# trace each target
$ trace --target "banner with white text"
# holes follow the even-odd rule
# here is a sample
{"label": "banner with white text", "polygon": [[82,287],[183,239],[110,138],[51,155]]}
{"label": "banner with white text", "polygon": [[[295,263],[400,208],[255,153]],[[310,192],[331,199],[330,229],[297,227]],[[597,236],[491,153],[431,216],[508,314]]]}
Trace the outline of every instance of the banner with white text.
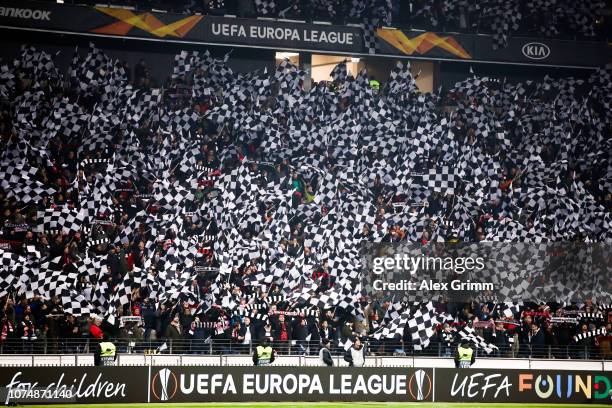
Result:
{"label": "banner with white text", "polygon": [[604,371],[469,369],[379,367],[357,368],[295,367],[142,366],[136,367],[4,367],[0,372],[0,396],[2,403],[26,404],[189,402],[337,401],[341,402],[362,401],[399,402],[468,402],[491,403],[500,402],[553,404],[566,403],[609,403],[612,389],[612,375]]}
{"label": "banner with white text", "polygon": [[[0,6],[0,28],[6,28],[93,36],[114,37],[125,39],[182,42],[193,44],[262,48],[343,54],[349,56],[370,55],[363,42],[364,32],[360,26],[316,24],[269,19],[249,19],[193,14],[165,13],[99,6],[76,6],[51,2],[4,0]],[[519,37],[510,37],[507,48],[493,49],[492,36],[451,33],[440,33],[390,28],[381,28],[376,31],[377,40],[376,55],[434,60],[479,61],[518,64],[533,64],[554,66],[593,67],[605,65],[609,59],[611,47],[605,42],[576,41]]]}

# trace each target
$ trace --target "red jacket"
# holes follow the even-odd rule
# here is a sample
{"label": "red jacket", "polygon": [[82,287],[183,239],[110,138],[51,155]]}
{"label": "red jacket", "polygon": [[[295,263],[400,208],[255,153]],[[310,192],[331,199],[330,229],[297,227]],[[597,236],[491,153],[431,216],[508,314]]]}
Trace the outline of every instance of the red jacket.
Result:
{"label": "red jacket", "polygon": [[99,339],[103,339],[103,333],[101,329],[97,326],[94,324],[93,323],[90,327],[90,333],[93,338]]}

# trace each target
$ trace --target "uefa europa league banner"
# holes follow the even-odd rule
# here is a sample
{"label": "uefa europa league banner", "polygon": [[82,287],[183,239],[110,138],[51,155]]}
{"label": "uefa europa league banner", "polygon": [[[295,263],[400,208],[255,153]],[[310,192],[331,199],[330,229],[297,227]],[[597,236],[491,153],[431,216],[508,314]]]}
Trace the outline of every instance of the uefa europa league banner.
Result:
{"label": "uefa europa league banner", "polygon": [[[332,52],[355,56],[369,53],[363,42],[363,28],[343,25],[312,24],[284,21],[234,18],[218,16],[165,13],[99,6],[93,7],[58,4],[50,2],[4,0],[0,4],[0,27],[84,35],[173,42],[187,42],[191,44],[258,47],[316,52]],[[604,41],[594,42],[510,37],[506,48],[494,50],[491,36],[481,35],[438,33],[389,28],[379,28],[377,32],[377,54],[398,57],[463,61],[477,61],[564,66],[597,67],[606,64],[610,48]]]}
{"label": "uefa europa league banner", "polygon": [[408,368],[373,368],[275,367],[215,367],[144,366],[139,367],[3,367],[0,371],[0,397],[3,403],[31,404],[185,402],[315,401],[462,402],[477,402],[488,403],[501,402],[550,404],[567,403],[609,403],[612,389],[612,377],[608,371],[501,370]]}
{"label": "uefa europa league banner", "polygon": [[366,368],[272,367],[155,367],[151,370],[150,391],[150,402],[167,402],[271,401],[386,401],[395,402],[418,401],[433,401],[433,369],[395,368]]}

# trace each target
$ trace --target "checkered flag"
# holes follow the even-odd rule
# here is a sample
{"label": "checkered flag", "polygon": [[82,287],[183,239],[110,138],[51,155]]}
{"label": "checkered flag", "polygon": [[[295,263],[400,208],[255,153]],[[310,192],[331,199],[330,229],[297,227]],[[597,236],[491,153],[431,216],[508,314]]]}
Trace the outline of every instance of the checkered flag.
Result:
{"label": "checkered flag", "polygon": [[[0,166],[0,187],[5,191],[6,195],[22,202],[25,204],[35,203],[41,201],[43,197],[53,196],[57,191],[34,179],[35,169],[24,163],[17,165],[8,165],[5,167]],[[34,173],[30,172],[34,169]]]}
{"label": "checkered flag", "polygon": [[75,291],[74,289],[70,289],[66,287],[63,287],[58,290],[57,296],[59,297],[63,307],[64,313],[70,314],[76,316],[88,315],[94,310],[90,303],[82,294]]}
{"label": "checkered flag", "polygon": [[519,11],[519,3],[514,1],[498,0],[492,3],[494,4],[489,9],[485,10],[485,15],[488,11],[493,14],[491,28],[493,31],[493,48],[496,49],[507,47],[509,38],[512,32],[518,30],[521,18],[521,14]]}
{"label": "checkered flag", "polygon": [[434,327],[438,324],[437,317],[437,313],[435,310],[432,302],[429,302],[415,312],[413,317],[408,320],[409,331],[411,334],[415,350],[421,350],[428,347],[431,339],[435,334]]}
{"label": "checkered flag", "polygon": [[126,118],[128,122],[135,126],[139,125],[144,120],[151,117],[151,116],[155,111],[161,100],[162,95],[161,93],[161,89],[152,89],[147,91],[141,90],[138,91],[131,96],[128,102],[126,112]]}
{"label": "checkered flag", "polygon": [[[174,62],[172,77],[174,79],[178,77],[182,77],[190,73],[196,69],[200,67],[201,59],[198,51],[187,51],[183,50],[178,54],[175,55]],[[208,55],[207,55],[204,56],[205,60]]]}
{"label": "checkered flag", "polygon": [[449,220],[454,222],[455,225],[468,224],[471,220],[476,218],[482,211],[480,207],[476,201],[470,197],[466,195],[460,195],[456,197],[456,201],[454,206],[451,210]]}
{"label": "checkered flag", "polygon": [[85,114],[79,106],[75,104],[69,103],[67,99],[64,99],[54,104],[52,113],[45,122],[45,127],[73,139],[79,139],[86,127],[89,116]]}
{"label": "checkered flag", "polygon": [[451,195],[455,193],[456,183],[456,177],[453,170],[447,166],[443,166],[429,170],[429,173],[422,176],[423,182],[433,191]]}
{"label": "checkered flag", "polygon": [[315,201],[319,205],[324,204],[322,205],[330,206],[335,198],[337,193],[337,180],[331,173],[327,173],[321,181],[316,194]]}
{"label": "checkered flag", "polygon": [[196,128],[196,124],[200,117],[196,112],[188,108],[176,111],[164,112],[160,118],[160,127],[165,128],[169,132],[188,132],[191,130]]}
{"label": "checkered flag", "polygon": [[496,308],[500,316],[504,318],[514,318],[514,316],[519,314],[520,310],[523,305],[523,301],[518,301],[514,302],[505,302],[496,306]]}
{"label": "checkered flag", "polygon": [[378,40],[377,36],[378,20],[367,19],[362,25],[364,45],[368,53],[372,55],[377,54],[378,50]]}
{"label": "checkered flag", "polygon": [[167,210],[181,212],[187,203],[193,201],[194,197],[193,193],[189,190],[175,184],[171,184],[166,181],[161,181],[156,185],[154,193],[154,198],[161,207]]}
{"label": "checkered flag", "polygon": [[96,286],[92,296],[91,302],[94,308],[100,313],[105,313],[108,309],[110,305],[110,300],[112,295],[112,291],[110,286],[107,281],[100,281]]}
{"label": "checkered flag", "polygon": [[38,212],[38,219],[37,232],[53,231],[60,230],[64,233],[76,232],[80,231],[84,220],[84,214],[79,210],[62,207],[54,208]]}
{"label": "checkered flag", "polygon": [[44,97],[44,93],[42,90],[33,88],[31,91],[27,91],[18,97],[16,99],[16,121],[19,125],[23,125],[27,129],[31,129],[41,111],[40,108]]}
{"label": "checkered flag", "polygon": [[344,61],[339,64],[335,66],[330,75],[333,80],[333,81],[341,83],[345,82],[348,76],[346,61]]}
{"label": "checkered flag", "polygon": [[31,268],[28,272],[28,280],[19,292],[26,293],[27,296],[38,295],[48,298],[55,296],[60,288],[65,287],[73,287],[76,283],[79,274],[77,269],[73,267],[68,267],[64,268],[63,264],[62,257],[56,257],[44,263],[40,264],[40,268]]}
{"label": "checkered flag", "polygon": [[109,58],[98,49],[90,42],[89,52],[84,60],[80,61],[78,54],[75,53],[75,57],[71,65],[70,76],[77,79],[78,85],[78,92],[88,95],[99,89],[104,84],[107,77],[108,69],[111,62]]}
{"label": "checkered flag", "polygon": [[257,11],[258,15],[264,16],[264,17],[275,14],[276,10],[276,2],[273,0],[255,0],[255,4]]}
{"label": "checkered flag", "polygon": [[35,48],[31,46],[27,46],[23,45],[21,49],[21,55],[14,61],[15,67],[20,69],[25,74],[34,82],[46,80],[52,82],[58,80],[61,76],[55,66],[51,56],[43,51],[39,51]]}
{"label": "checkered flag", "polygon": [[211,0],[209,4],[209,6],[211,10],[215,10],[224,9],[225,7],[225,0]]}
{"label": "checkered flag", "polygon": [[16,84],[16,78],[12,71],[7,64],[2,64],[0,67],[0,95],[4,98],[8,98],[12,93]]}
{"label": "checkered flag", "polygon": [[391,71],[389,84],[388,86],[390,94],[394,94],[411,92],[419,90],[416,83],[410,71],[410,63],[406,62],[398,61],[392,71]]}
{"label": "checkered flag", "polygon": [[22,268],[26,265],[26,258],[17,254],[9,252],[0,249],[0,297],[6,296],[10,292],[14,290],[19,281],[19,277],[23,272]]}
{"label": "checkered flag", "polygon": [[351,0],[351,3],[349,11],[349,17],[353,19],[361,19],[363,15],[367,9],[366,2],[367,4],[367,0]]}
{"label": "checkered flag", "polygon": [[105,314],[106,319],[109,323],[114,325],[116,317],[117,311],[123,308],[124,306],[129,304],[131,300],[132,287],[133,281],[132,276],[128,272],[117,286],[111,298],[108,303],[108,308]]}
{"label": "checkered flag", "polygon": [[372,336],[374,338],[378,340],[382,339],[397,339],[403,337],[405,327],[408,322],[410,318],[410,310],[405,311],[377,330]]}
{"label": "checkered flag", "polygon": [[475,330],[472,328],[467,326],[458,332],[458,336],[461,341],[472,343],[476,348],[484,350],[488,355],[495,350],[498,350],[498,347],[492,344],[488,343],[480,336],[476,335]]}

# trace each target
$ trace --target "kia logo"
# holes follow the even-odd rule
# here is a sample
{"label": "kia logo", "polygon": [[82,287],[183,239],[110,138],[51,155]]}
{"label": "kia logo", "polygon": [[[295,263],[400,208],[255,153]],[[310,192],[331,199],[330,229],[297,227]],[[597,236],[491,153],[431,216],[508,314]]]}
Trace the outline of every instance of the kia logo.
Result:
{"label": "kia logo", "polygon": [[528,58],[538,60],[546,59],[550,54],[550,48],[546,45],[541,43],[534,42],[525,44],[522,48],[522,53]]}

